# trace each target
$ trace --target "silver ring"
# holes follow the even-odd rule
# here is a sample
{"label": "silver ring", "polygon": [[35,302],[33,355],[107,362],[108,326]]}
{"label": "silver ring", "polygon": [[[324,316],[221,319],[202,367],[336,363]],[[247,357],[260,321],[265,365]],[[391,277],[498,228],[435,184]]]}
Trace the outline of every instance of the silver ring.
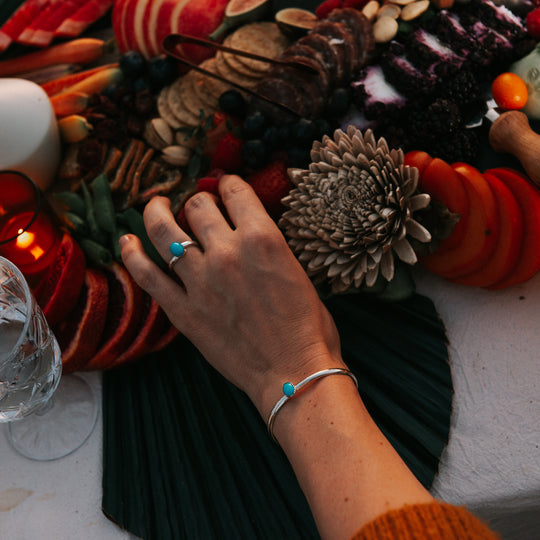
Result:
{"label": "silver ring", "polygon": [[170,244],[170,250],[173,255],[168,264],[169,271],[172,271],[174,265],[179,259],[183,257],[187,248],[192,246],[199,247],[198,242],[190,240],[179,243],[180,242],[174,242]]}

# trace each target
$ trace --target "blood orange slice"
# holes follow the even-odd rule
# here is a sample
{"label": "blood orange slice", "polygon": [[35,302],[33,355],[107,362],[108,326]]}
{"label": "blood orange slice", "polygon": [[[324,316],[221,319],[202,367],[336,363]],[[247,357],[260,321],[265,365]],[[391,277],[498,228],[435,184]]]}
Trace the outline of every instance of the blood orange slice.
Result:
{"label": "blood orange slice", "polygon": [[163,349],[167,346],[174,341],[174,339],[178,336],[180,332],[176,327],[167,322],[166,329],[153,345],[150,352],[157,352]]}
{"label": "blood orange slice", "polygon": [[144,292],[142,313],[147,314],[141,319],[139,327],[136,332],[136,336],[128,348],[108,367],[111,369],[136,360],[140,358],[151,350],[152,346],[161,335],[165,327],[167,320],[166,315],[156,301],[149,295]]}
{"label": "blood orange slice", "polygon": [[55,264],[51,266],[42,280],[34,290],[34,295],[44,314],[50,326],[54,326],[61,322],[74,309],[80,294],[85,277],[86,263],[83,251],[70,234],[64,233],[57,252]]}
{"label": "blood orange slice", "polygon": [[84,283],[76,306],[68,318],[60,323],[54,330],[62,352],[63,373],[67,373],[75,371],[85,366],[97,349],[106,321],[109,291],[108,282],[103,272],[90,268],[86,270]]}
{"label": "blood orange slice", "polygon": [[143,291],[135,282],[126,269],[118,263],[113,263],[104,270],[109,286],[109,299],[105,327],[96,353],[84,368],[85,370],[106,369],[129,347],[135,335],[141,317],[143,301]]}

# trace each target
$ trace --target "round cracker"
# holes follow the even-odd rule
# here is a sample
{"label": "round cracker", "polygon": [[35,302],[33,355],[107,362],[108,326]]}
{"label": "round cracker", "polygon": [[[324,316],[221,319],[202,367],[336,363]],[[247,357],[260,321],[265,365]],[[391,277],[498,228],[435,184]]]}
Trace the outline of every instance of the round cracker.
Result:
{"label": "round cracker", "polygon": [[[214,77],[198,72],[196,72],[195,78],[196,84],[204,85],[205,89],[214,99],[218,100],[222,93],[235,87]],[[200,65],[200,67],[211,73],[220,75],[217,70],[215,56],[204,61]]]}
{"label": "round cracker", "polygon": [[[269,58],[276,58],[289,45],[289,41],[280,30],[276,23],[270,22],[257,22],[248,24],[239,28],[231,35],[230,46],[235,49],[252,53]],[[246,57],[237,55],[236,59],[242,64],[253,71],[267,72],[270,64]]]}
{"label": "round cracker", "polygon": [[178,79],[170,86],[167,98],[168,104],[176,119],[185,124],[194,127],[200,123],[200,117],[188,110],[184,103],[185,91],[185,87],[184,76]]}
{"label": "round cracker", "polygon": [[[237,72],[242,75],[249,77],[256,77],[260,78],[270,69],[270,64],[261,65],[262,70],[254,70],[247,66],[243,64],[238,60],[238,56],[232,53],[227,52],[223,51],[219,51],[217,54],[221,54],[224,60],[230,67],[233,71]],[[223,45],[231,47],[230,40],[231,42],[232,33],[224,40]]]}
{"label": "round cracker", "polygon": [[225,60],[221,51],[216,54],[216,60],[215,64],[218,75],[219,74],[226,79],[243,87],[247,88],[251,88],[257,84],[261,77],[259,76],[246,76],[246,75],[234,70]]}
{"label": "round cracker", "polygon": [[214,107],[209,106],[209,104],[202,101],[199,96],[195,91],[195,71],[190,71],[185,75],[181,91],[183,94],[183,100],[185,108],[196,116],[200,117],[202,109],[204,116],[214,112]]}
{"label": "round cracker", "polygon": [[165,86],[160,92],[157,101],[157,107],[160,117],[164,119],[171,128],[176,129],[183,127],[183,124],[176,118],[171,109],[168,103],[168,94],[171,86]]}

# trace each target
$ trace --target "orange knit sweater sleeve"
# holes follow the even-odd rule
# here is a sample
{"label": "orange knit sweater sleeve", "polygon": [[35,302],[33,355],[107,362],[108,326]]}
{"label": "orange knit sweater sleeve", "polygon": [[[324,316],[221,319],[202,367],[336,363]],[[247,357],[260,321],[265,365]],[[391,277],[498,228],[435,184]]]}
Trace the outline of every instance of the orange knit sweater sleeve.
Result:
{"label": "orange knit sweater sleeve", "polygon": [[459,507],[440,502],[427,503],[429,504],[408,505],[400,509],[390,511],[378,517],[364,526],[350,540],[457,540],[493,540],[501,538],[490,530],[484,523],[474,516],[464,507]]}

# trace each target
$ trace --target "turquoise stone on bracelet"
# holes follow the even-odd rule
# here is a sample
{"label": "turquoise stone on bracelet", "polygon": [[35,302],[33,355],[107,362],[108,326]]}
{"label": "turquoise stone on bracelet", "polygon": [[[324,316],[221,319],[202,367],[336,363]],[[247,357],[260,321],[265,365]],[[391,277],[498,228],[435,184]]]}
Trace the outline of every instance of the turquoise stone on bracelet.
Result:
{"label": "turquoise stone on bracelet", "polygon": [[177,242],[172,242],[170,245],[170,251],[173,256],[179,257],[183,255],[185,251],[184,247],[181,243]]}
{"label": "turquoise stone on bracelet", "polygon": [[283,392],[285,396],[290,397],[295,394],[295,386],[291,383],[290,382],[286,382],[283,386]]}

